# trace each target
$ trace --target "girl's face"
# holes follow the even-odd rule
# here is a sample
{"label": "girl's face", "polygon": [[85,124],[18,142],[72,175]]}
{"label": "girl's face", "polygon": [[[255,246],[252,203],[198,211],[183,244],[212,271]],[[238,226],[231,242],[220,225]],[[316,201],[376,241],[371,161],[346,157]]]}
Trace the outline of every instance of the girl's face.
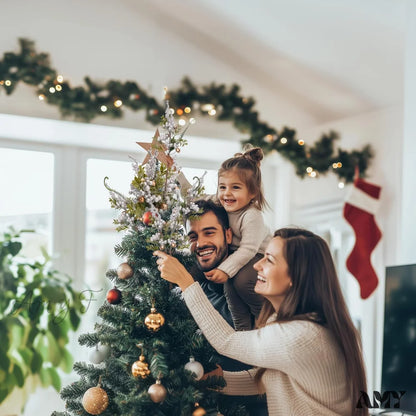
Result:
{"label": "girl's face", "polygon": [[288,265],[283,253],[284,247],[284,240],[279,237],[275,237],[270,242],[262,259],[253,265],[254,269],[258,272],[257,282],[254,289],[256,293],[260,294],[270,301],[276,311],[277,311],[287,292],[292,285],[290,276],[288,274]]}
{"label": "girl's face", "polygon": [[238,174],[233,170],[222,173],[218,182],[218,190],[217,194],[220,202],[227,212],[235,212],[247,206],[255,196],[254,194],[250,194],[246,185],[240,178]]}

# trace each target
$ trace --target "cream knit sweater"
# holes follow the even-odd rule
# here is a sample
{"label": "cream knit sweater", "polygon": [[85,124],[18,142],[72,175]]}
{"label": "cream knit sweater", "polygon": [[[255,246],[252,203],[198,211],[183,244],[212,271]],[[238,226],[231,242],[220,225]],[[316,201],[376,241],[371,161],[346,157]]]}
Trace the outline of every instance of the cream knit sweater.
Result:
{"label": "cream knit sweater", "polygon": [[[350,416],[351,402],[348,386],[344,359],[335,341],[324,327],[308,321],[293,321],[285,323],[272,323],[260,329],[249,331],[236,331],[231,328],[210,303],[198,283],[194,283],[185,290],[183,294],[187,305],[198,325],[214,348],[221,354],[256,367],[267,368],[262,378],[270,416]],[[227,383],[224,393],[234,395],[251,395],[260,393],[254,379],[255,370],[240,372],[224,372],[224,377]]]}
{"label": "cream knit sweater", "polygon": [[228,212],[229,223],[233,233],[231,248],[235,251],[224,260],[217,268],[227,273],[229,277],[233,278],[241,268],[245,265],[258,253],[264,254],[268,244],[272,237],[270,231],[264,223],[263,215],[260,210],[253,206],[234,212]]}

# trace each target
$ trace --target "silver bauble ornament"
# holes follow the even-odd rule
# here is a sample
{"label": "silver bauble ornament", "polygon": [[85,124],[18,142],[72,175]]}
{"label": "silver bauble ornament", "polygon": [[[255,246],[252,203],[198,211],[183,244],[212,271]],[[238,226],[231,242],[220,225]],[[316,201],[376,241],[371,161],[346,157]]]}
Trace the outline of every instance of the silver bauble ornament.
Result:
{"label": "silver bauble ornament", "polygon": [[197,361],[195,361],[194,357],[190,357],[190,359],[188,363],[184,365],[185,370],[189,371],[193,373],[193,377],[197,380],[199,380],[203,377],[204,373],[204,369],[202,365],[202,364]]}

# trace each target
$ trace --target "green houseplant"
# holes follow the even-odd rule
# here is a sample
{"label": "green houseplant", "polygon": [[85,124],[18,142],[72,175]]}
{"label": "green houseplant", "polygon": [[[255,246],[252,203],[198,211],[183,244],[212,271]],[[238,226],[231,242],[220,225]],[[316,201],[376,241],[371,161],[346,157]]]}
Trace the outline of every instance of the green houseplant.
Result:
{"label": "green houseplant", "polygon": [[61,384],[58,368],[69,373],[72,369],[73,358],[67,348],[70,331],[75,331],[79,325],[81,315],[84,311],[81,294],[72,288],[70,278],[51,268],[51,259],[43,248],[41,260],[29,259],[19,256],[23,245],[19,239],[22,232],[16,232],[12,229],[0,235],[0,406],[16,388],[21,388],[34,379],[44,387],[52,386],[59,392]]}

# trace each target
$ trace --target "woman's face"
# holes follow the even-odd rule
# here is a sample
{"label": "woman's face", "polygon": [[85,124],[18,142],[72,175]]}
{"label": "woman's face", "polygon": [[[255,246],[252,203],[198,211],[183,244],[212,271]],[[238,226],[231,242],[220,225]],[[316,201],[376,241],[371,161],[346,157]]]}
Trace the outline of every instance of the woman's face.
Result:
{"label": "woman's face", "polygon": [[254,289],[256,293],[260,294],[270,301],[277,311],[287,292],[292,285],[290,276],[288,274],[288,266],[283,253],[284,247],[284,240],[279,237],[275,237],[270,241],[263,258],[254,265],[254,269],[258,272],[257,282]]}

